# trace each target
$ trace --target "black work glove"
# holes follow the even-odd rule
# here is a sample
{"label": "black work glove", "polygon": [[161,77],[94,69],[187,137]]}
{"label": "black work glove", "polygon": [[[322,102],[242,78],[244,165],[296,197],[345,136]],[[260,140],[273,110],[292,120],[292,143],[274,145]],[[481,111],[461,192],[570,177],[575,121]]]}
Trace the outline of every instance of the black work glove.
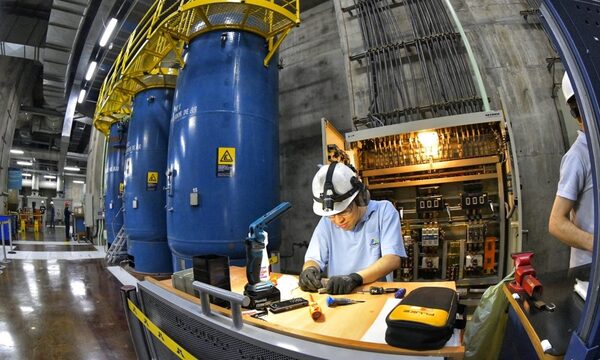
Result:
{"label": "black work glove", "polygon": [[299,278],[299,284],[300,288],[304,291],[315,292],[321,287],[321,272],[317,267],[311,266],[302,271]]}
{"label": "black work glove", "polygon": [[355,288],[363,284],[363,279],[358,273],[352,273],[348,275],[338,276],[334,276],[329,279],[327,285],[327,293],[335,295],[340,294],[348,294],[352,292]]}

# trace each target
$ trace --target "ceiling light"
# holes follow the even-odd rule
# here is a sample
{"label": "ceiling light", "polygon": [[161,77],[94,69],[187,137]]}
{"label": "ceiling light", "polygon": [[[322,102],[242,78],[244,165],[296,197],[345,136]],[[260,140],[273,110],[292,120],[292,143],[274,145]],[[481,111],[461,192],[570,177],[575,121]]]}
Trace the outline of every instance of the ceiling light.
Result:
{"label": "ceiling light", "polygon": [[18,165],[27,166],[32,166],[33,164],[32,162],[28,161],[18,161],[16,162]]}
{"label": "ceiling light", "polygon": [[47,179],[56,179],[56,176],[52,175],[44,175],[44,178]]}
{"label": "ceiling light", "polygon": [[28,173],[22,173],[21,175],[25,177],[28,177],[33,175],[29,173]]}
{"label": "ceiling light", "polygon": [[100,39],[99,44],[102,48],[103,47],[107,44],[109,39],[117,24],[117,19],[113,18],[111,18],[111,19],[108,23],[106,28]]}
{"label": "ceiling light", "polygon": [[16,149],[12,149],[11,148],[10,153],[14,154],[18,154],[20,155],[24,154],[24,151],[22,150]]}
{"label": "ceiling light", "polygon": [[64,170],[69,171],[80,171],[80,168],[75,166],[66,166],[65,165]]}
{"label": "ceiling light", "polygon": [[81,90],[78,97],[78,103],[82,103],[84,101],[86,93],[86,90],[85,89],[81,89]]}
{"label": "ceiling light", "polygon": [[85,80],[89,81],[92,77],[93,76],[97,66],[97,62],[96,61],[92,61],[89,66],[85,76]]}
{"label": "ceiling light", "polygon": [[80,180],[73,180],[73,183],[80,184],[85,184],[85,182]]}

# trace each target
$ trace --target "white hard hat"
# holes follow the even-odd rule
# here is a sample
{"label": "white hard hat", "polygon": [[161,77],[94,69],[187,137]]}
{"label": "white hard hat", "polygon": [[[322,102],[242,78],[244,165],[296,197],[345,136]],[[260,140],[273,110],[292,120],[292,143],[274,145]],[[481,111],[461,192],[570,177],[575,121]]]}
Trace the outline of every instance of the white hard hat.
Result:
{"label": "white hard hat", "polygon": [[340,213],[348,207],[358,194],[360,189],[360,183],[356,177],[356,175],[352,169],[344,164],[333,163],[321,167],[314,177],[312,182],[313,204],[313,211],[316,215],[323,216],[331,216]]}
{"label": "white hard hat", "polygon": [[574,91],[569,77],[567,72],[565,70],[562,81],[562,90],[564,97],[567,102],[574,96]]}

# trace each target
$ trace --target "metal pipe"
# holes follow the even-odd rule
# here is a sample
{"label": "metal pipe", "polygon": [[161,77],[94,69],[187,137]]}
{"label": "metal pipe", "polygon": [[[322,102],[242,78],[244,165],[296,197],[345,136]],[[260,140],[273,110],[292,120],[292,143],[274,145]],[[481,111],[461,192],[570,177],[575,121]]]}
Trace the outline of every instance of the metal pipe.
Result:
{"label": "metal pipe", "polygon": [[475,58],[469,42],[464,31],[456,13],[453,8],[449,0],[443,0],[445,4],[447,9],[450,14],[459,33],[460,33],[463,44],[467,52],[469,61],[471,64],[471,68],[483,103],[483,107],[484,111],[490,111],[490,106],[489,102],[483,81]]}

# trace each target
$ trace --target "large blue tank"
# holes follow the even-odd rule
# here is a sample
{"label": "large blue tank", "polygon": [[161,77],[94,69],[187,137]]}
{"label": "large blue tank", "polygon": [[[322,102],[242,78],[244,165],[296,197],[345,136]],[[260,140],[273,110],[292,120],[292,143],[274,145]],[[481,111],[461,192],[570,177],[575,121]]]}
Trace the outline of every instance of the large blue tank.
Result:
{"label": "large blue tank", "polygon": [[133,267],[137,272],[148,273],[170,273],[172,269],[172,262],[171,253],[167,241],[165,205],[165,173],[167,158],[167,148],[174,90],[166,88],[153,88],[141,92],[135,95],[132,108],[132,114],[129,124],[127,147],[125,158],[124,226],[128,237],[127,252],[133,262]]}
{"label": "large blue tank", "polygon": [[107,155],[105,171],[105,224],[107,231],[107,241],[110,247],[123,224],[122,197],[122,192],[124,171],[124,156],[127,138],[127,123],[117,122],[112,124],[109,133]]}
{"label": "large blue tank", "polygon": [[[167,170],[168,179],[167,202],[167,232],[175,270],[192,267],[191,256],[209,254],[227,255],[232,259],[243,259],[245,255],[244,239],[247,234],[249,224],[278,204],[279,183],[278,124],[278,76],[277,59],[272,59],[268,68],[263,65],[266,52],[265,39],[250,33],[237,31],[205,33],[192,40],[188,48],[186,65],[178,76],[171,124]],[[270,248],[278,248],[279,242],[277,227],[269,228]]]}

